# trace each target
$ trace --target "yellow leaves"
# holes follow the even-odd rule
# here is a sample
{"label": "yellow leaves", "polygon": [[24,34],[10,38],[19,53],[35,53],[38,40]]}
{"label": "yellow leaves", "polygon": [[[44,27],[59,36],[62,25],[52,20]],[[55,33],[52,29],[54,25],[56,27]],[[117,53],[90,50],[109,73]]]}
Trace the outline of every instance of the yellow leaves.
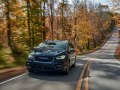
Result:
{"label": "yellow leaves", "polygon": [[88,23],[86,22],[80,22],[80,24],[78,25],[73,26],[73,33],[79,34],[77,35],[81,37],[87,36],[85,37],[90,38],[91,34],[91,31]]}
{"label": "yellow leaves", "polygon": [[84,46],[89,42],[87,41],[92,39],[92,31],[90,30],[89,23],[87,22],[81,22],[77,25],[73,26],[73,31],[72,32],[73,36],[72,34],[73,37],[76,33],[77,38],[77,42],[78,42],[77,46],[82,47]]}

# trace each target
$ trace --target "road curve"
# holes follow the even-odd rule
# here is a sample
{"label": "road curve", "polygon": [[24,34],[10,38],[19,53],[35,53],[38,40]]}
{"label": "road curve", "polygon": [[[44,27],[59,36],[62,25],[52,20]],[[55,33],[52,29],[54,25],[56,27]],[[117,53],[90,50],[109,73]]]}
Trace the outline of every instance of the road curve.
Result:
{"label": "road curve", "polygon": [[[86,58],[89,58],[94,61],[91,63],[89,76],[84,78],[86,80],[87,77],[89,80],[89,82],[87,86],[86,83],[83,90],[120,90],[120,61],[116,60],[114,56],[116,50],[117,44],[118,46],[119,36],[118,27],[116,27],[115,26],[114,31],[111,37],[105,44],[101,49],[93,53],[81,56],[78,57],[82,59],[82,60],[86,60]],[[84,89],[88,86],[89,86],[88,89]]]}
{"label": "road curve", "polygon": [[114,32],[112,36],[102,48],[98,51],[94,53],[92,54],[94,55],[92,55],[95,60],[94,64],[93,62],[91,66],[90,79],[89,77],[90,83],[90,90],[120,90],[120,63],[119,61],[115,59],[114,55],[116,50],[116,48],[118,44],[119,34],[118,29],[120,28],[115,27],[115,28]]}
{"label": "road curve", "polygon": [[[69,75],[64,75],[59,73],[53,72],[48,72],[33,74],[25,73],[27,74],[22,75],[10,80],[4,82],[0,82],[0,90],[76,90],[80,76],[83,69],[83,66],[89,61],[87,60],[91,60],[94,61],[90,64],[89,65],[88,69],[90,69],[90,74],[87,70],[87,74],[83,77],[84,81],[85,84],[81,84],[84,85],[81,90],[89,90],[87,89],[94,90],[120,90],[120,62],[118,61],[114,58],[114,54],[116,47],[118,44],[118,28],[116,27],[112,36],[103,47],[99,50],[93,53],[79,56],[77,56],[77,65],[75,68],[71,68],[70,73]],[[90,75],[87,75],[88,74]]]}

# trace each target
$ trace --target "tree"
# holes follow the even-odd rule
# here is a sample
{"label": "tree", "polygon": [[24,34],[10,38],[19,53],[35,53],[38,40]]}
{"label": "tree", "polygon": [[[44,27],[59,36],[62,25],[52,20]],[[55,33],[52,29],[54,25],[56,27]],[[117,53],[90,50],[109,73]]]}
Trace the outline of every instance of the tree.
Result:
{"label": "tree", "polygon": [[5,5],[6,15],[7,27],[7,34],[8,42],[8,46],[11,47],[12,46],[11,43],[11,30],[10,17],[10,1],[6,0],[2,0],[2,1]]}
{"label": "tree", "polygon": [[[110,7],[99,4],[90,3],[86,0],[75,0],[71,3],[70,4],[68,0],[61,0],[61,2],[58,2],[58,0],[8,0],[2,0],[1,4],[2,8],[0,10],[0,20],[2,24],[4,21],[4,27],[2,26],[0,30],[2,30],[6,31],[5,34],[7,31],[8,41],[8,45],[16,50],[21,50],[27,48],[31,49],[36,46],[40,43],[46,40],[46,38],[52,40],[57,40],[55,39],[63,40],[67,40],[71,41],[75,44],[77,49],[80,51],[91,49],[98,46],[103,40],[110,31],[110,27],[112,18],[112,14],[109,12],[109,8]],[[6,17],[6,19],[5,19],[1,17]],[[2,33],[0,37],[3,37]],[[3,13],[6,12],[5,14]]]}
{"label": "tree", "polygon": [[49,10],[49,15],[50,27],[51,36],[51,40],[54,40],[54,24],[53,26],[54,22],[54,12],[55,14],[54,9],[55,5],[54,7],[55,3],[55,0],[48,0],[48,10],[49,8],[48,12]]}
{"label": "tree", "polygon": [[119,11],[120,9],[120,0],[111,0],[112,4],[112,11]]}
{"label": "tree", "polygon": [[27,18],[28,30],[29,40],[29,44],[30,50],[32,48],[31,41],[31,34],[30,21],[30,1],[28,0],[26,1],[27,5]]}

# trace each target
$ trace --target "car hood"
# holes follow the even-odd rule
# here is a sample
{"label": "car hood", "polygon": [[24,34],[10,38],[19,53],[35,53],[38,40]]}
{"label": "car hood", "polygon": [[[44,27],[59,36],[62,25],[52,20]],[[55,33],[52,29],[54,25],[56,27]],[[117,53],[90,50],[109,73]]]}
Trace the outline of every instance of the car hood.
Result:
{"label": "car hood", "polygon": [[54,50],[50,49],[45,50],[33,51],[31,54],[35,56],[44,56],[48,57],[57,56],[61,54],[63,54],[67,51],[65,50],[56,50],[52,49]]}

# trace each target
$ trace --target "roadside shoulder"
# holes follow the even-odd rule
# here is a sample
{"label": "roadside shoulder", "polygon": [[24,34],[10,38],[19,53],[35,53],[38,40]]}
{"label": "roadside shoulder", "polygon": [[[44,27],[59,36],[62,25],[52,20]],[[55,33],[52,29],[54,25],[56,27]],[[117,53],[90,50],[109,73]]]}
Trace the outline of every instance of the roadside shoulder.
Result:
{"label": "roadside shoulder", "polygon": [[25,66],[21,66],[13,68],[12,68],[0,70],[0,82],[1,82],[8,79],[21,74],[27,72],[27,71]]}

